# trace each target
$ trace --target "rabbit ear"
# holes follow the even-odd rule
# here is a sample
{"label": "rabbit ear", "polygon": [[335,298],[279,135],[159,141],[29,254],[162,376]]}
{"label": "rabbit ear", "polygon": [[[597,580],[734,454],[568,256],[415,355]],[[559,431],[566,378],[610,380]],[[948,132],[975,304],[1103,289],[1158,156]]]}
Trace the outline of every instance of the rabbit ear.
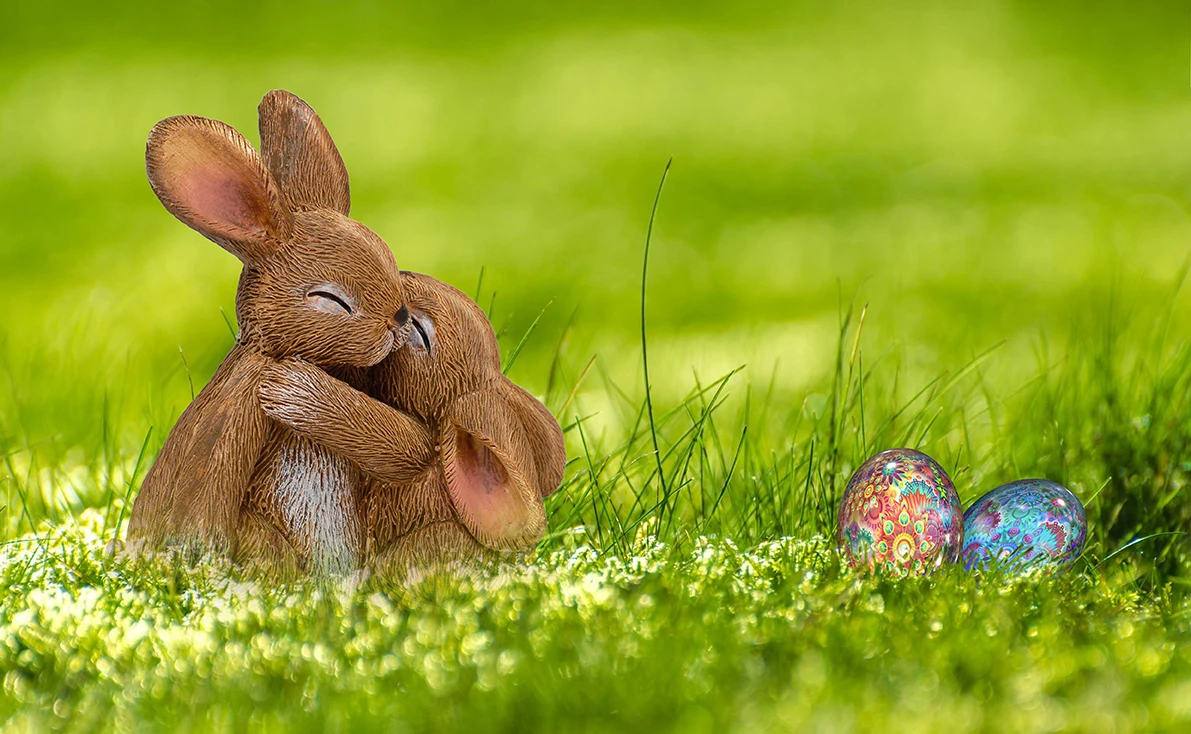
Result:
{"label": "rabbit ear", "polygon": [[534,477],[536,489],[543,498],[557,490],[562,482],[566,464],[565,442],[559,423],[546,407],[529,393],[511,381],[505,380],[503,387],[507,395],[507,400],[512,409],[516,411],[522,422],[527,436],[536,471]]}
{"label": "rabbit ear", "polygon": [[536,471],[529,438],[519,414],[497,390],[484,390],[463,396],[451,406],[449,419],[445,421],[441,441],[445,479],[452,503],[461,521],[481,544],[496,548],[522,548],[535,542],[545,530],[545,515],[540,492],[536,488]]}
{"label": "rabbit ear", "polygon": [[150,133],[146,150],[146,166],[150,184],[165,208],[184,223],[216,242],[246,263],[258,262],[272,253],[279,241],[288,237],[292,223],[290,214],[283,208],[277,187],[260,157],[237,131],[222,122],[193,116],[177,116],[159,122]]}
{"label": "rabbit ear", "polygon": [[344,163],[332,139],[315,111],[298,97],[284,90],[273,90],[264,97],[258,109],[262,157],[293,208],[329,209],[348,216],[350,208],[350,194],[348,174]]}

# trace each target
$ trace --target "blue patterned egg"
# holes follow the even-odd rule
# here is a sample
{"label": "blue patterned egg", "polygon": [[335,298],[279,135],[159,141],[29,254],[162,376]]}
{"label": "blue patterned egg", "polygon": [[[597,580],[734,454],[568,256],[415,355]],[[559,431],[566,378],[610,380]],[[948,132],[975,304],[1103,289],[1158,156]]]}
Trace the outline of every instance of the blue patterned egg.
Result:
{"label": "blue patterned egg", "polygon": [[930,573],[945,562],[956,562],[962,547],[962,506],[950,479],[940,465],[924,453],[910,449],[892,449],[876,455],[860,466],[852,476],[843,494],[838,517],[838,541],[850,565],[880,569],[897,575]]}
{"label": "blue patterned egg", "polygon": [[1085,509],[1077,497],[1068,489],[1054,482],[1042,479],[1023,479],[997,487],[974,502],[964,515],[964,561],[966,569],[985,568],[999,564],[1011,571],[1024,571],[1028,569],[1046,567],[1061,569],[1072,565],[1083,550],[1087,536],[1087,523]]}

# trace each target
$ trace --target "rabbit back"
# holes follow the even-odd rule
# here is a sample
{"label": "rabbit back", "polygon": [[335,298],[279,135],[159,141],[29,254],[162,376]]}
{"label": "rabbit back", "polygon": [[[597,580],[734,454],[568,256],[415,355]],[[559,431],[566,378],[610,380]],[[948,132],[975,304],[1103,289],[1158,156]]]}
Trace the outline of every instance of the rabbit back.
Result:
{"label": "rabbit back", "polygon": [[129,540],[155,548],[167,545],[179,546],[193,553],[208,550],[225,553],[233,550],[240,503],[268,434],[280,426],[265,416],[256,397],[261,374],[269,360],[238,345],[231,351],[214,376],[182,414],[144,480],[132,508],[127,535]]}

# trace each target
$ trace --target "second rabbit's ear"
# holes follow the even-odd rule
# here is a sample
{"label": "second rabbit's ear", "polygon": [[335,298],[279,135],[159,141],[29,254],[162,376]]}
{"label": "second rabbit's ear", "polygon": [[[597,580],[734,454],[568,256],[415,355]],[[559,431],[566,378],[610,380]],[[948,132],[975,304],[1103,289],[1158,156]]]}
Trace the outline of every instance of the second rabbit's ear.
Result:
{"label": "second rabbit's ear", "polygon": [[282,206],[277,186],[261,158],[238,132],[222,122],[194,116],[177,116],[159,122],[150,133],[146,150],[146,167],[150,184],[165,208],[184,223],[224,247],[246,264],[259,262],[270,255],[281,240],[288,238],[292,224],[291,214]]}
{"label": "second rabbit's ear", "polygon": [[444,422],[442,441],[445,480],[451,501],[461,522],[480,543],[490,548],[523,548],[540,538],[546,526],[541,494],[536,486],[537,474],[529,438],[520,416],[498,390],[489,389],[467,394],[452,403],[448,420]]}
{"label": "second rabbit's ear", "polygon": [[316,112],[300,98],[284,90],[273,90],[264,97],[258,109],[262,157],[284,193],[291,207],[313,209],[329,209],[347,216],[350,210],[350,193],[348,173],[337,148]]}

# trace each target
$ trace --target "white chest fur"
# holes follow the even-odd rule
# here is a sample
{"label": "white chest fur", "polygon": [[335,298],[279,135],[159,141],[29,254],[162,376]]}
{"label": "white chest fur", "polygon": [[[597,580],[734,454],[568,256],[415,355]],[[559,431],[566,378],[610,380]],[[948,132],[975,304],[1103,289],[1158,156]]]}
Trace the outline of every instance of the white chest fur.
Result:
{"label": "white chest fur", "polygon": [[309,553],[311,571],[317,574],[348,574],[358,566],[359,530],[353,510],[353,472],[348,463],[298,436],[291,436],[284,444],[278,455],[277,474],[277,499],[291,532],[301,548]]}

